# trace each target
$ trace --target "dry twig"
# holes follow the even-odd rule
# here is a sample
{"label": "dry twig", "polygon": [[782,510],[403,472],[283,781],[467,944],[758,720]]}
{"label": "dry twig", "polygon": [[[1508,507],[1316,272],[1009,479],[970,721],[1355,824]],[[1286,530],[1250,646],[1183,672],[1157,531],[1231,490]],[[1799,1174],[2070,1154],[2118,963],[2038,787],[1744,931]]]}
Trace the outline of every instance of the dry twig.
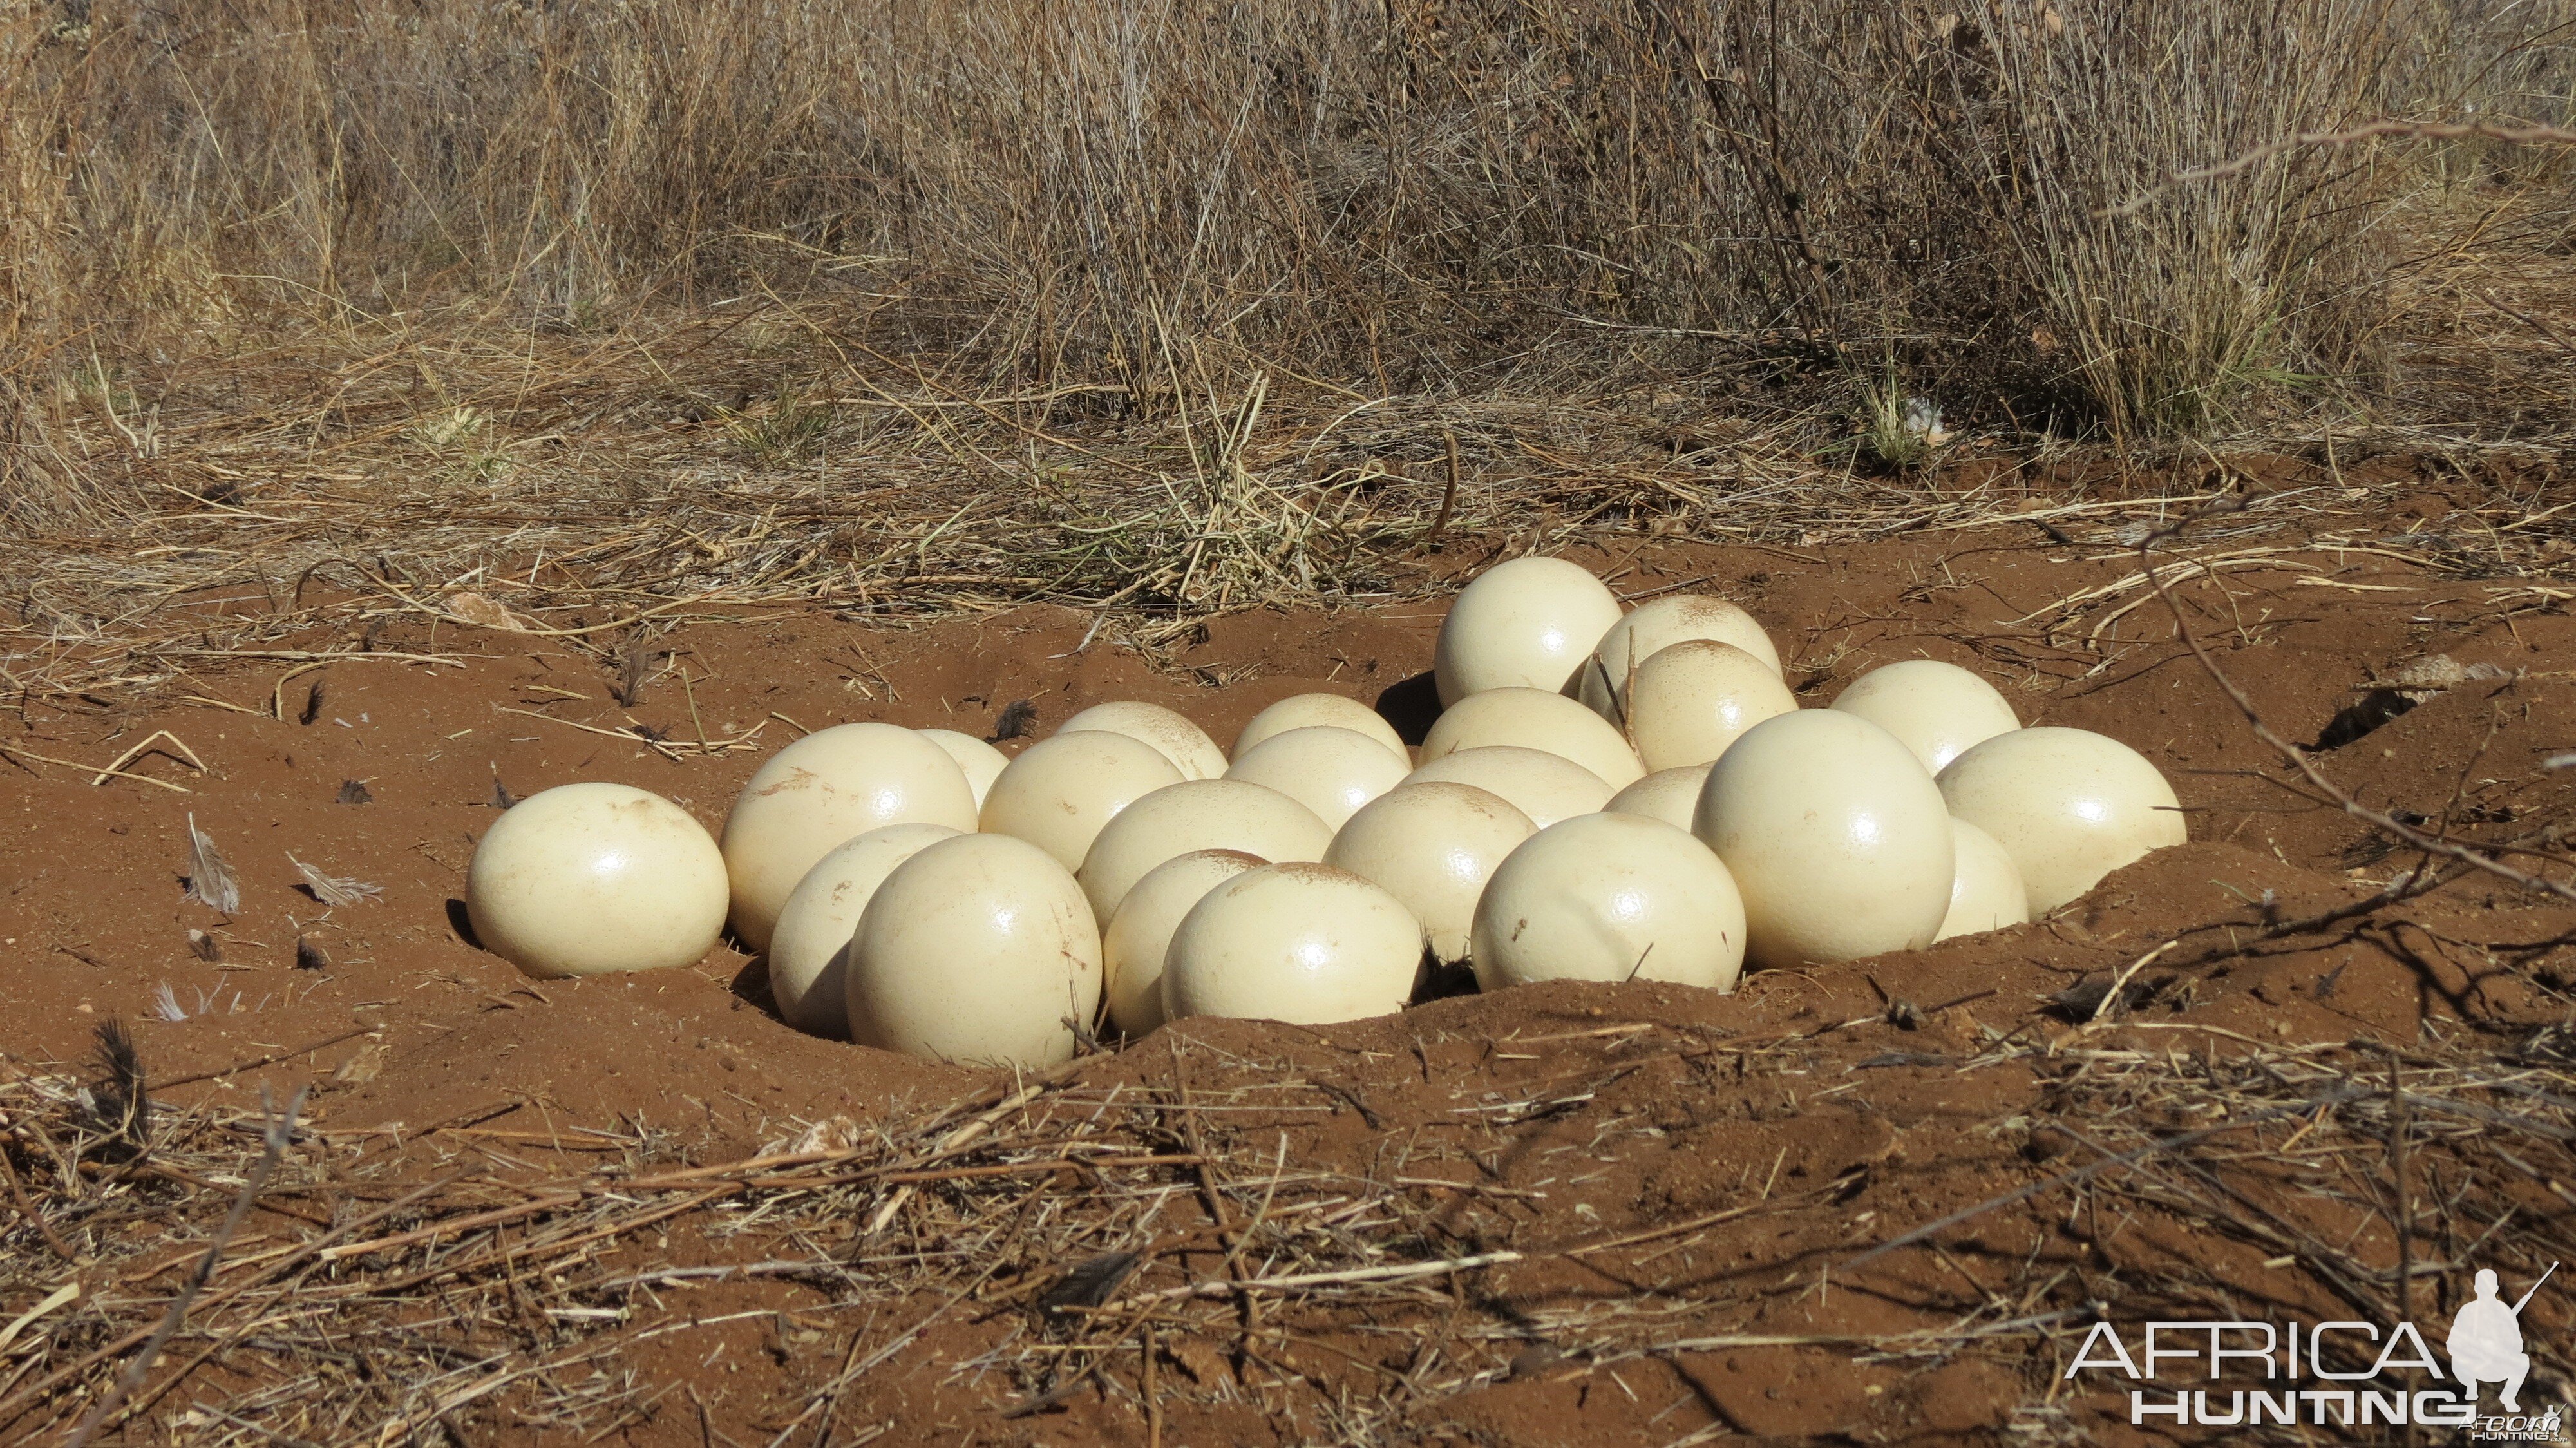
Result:
{"label": "dry twig", "polygon": [[305,1094],[300,1087],[281,1112],[269,1111],[264,1137],[264,1152],[196,1267],[169,1307],[160,1324],[106,1394],[83,1418],[65,1443],[64,1448],[82,1448],[141,1382],[212,1276],[218,1263],[257,1197],[278,1166],[292,1137]]}

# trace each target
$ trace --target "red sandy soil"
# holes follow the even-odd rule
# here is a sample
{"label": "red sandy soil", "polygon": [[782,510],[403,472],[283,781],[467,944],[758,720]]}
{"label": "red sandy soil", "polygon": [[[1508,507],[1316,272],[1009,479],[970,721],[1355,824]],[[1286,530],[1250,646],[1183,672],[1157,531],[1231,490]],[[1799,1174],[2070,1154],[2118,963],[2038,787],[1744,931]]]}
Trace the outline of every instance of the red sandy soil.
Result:
{"label": "red sandy soil", "polygon": [[[1713,1338],[1873,1338],[2145,1294],[2163,1276],[2194,1271],[2238,1286],[2245,1315],[2341,1312],[2318,1278],[2246,1240],[2134,1204],[2086,1221],[2063,1190],[2000,1208],[1843,1278],[1835,1267],[1878,1241],[2038,1179],[2066,1145],[2034,1127],[2093,1050],[2217,1056],[2343,1040],[2414,1045],[2428,1033],[2508,1032],[2567,1019],[2571,912],[2476,878],[2322,931],[2267,940],[2263,923],[2356,902],[2404,864],[2346,814],[2297,793],[2148,601],[2086,649],[2098,609],[2049,641],[2032,611],[2135,570],[2108,527],[2069,517],[2082,546],[2019,527],[1814,551],[1663,543],[1575,555],[1631,596],[1688,585],[1738,599],[1774,631],[1803,700],[1818,705],[1871,665],[1924,654],[1980,669],[2030,722],[2082,726],[2124,739],[2164,767],[2189,811],[2192,842],[2122,871],[2048,921],[1904,955],[1750,979],[1731,997],[1660,985],[1557,987],[1432,1001],[1397,1016],[1320,1030],[1193,1020],[1076,1065],[1064,1089],[1095,1102],[1111,1089],[1281,1103],[1208,1117],[1208,1130],[1299,1170],[1454,1183],[1413,1190],[1438,1253],[1522,1249],[1524,1261],[1389,1297],[1273,1306],[1274,1338],[1162,1337],[1146,1414],[1134,1354],[1039,1411],[1005,1417],[1037,1384],[959,1365],[1033,1330],[1015,1308],[951,1311],[838,1396],[831,1442],[985,1443],[1414,1441],[1528,1445],[1695,1441],[1702,1431],[1794,1442],[2123,1441],[2109,1398],[2059,1389],[2067,1338],[2008,1332],[1940,1353],[1868,1353],[1845,1342],[1666,1348],[1614,1362],[1559,1349],[1602,1325],[1644,1345]],[[1071,610],[1028,608],[904,629],[814,615],[685,627],[634,708],[616,706],[598,658],[539,635],[418,625],[282,684],[294,660],[253,660],[144,699],[31,705],[0,744],[91,766],[166,728],[208,767],[151,752],[128,767],[189,793],[32,762],[1,770],[0,951],[0,1042],[16,1070],[79,1070],[99,1020],[123,1017],[152,1076],[169,1082],[341,1036],[269,1067],[163,1088],[165,1103],[255,1105],[261,1086],[312,1085],[307,1121],[334,1134],[404,1128],[375,1166],[411,1180],[442,1164],[503,1176],[584,1172],[596,1158],[548,1144],[577,1126],[657,1134],[698,1163],[751,1153],[826,1120],[905,1121],[1010,1084],[1007,1074],[928,1064],[798,1035],[768,1011],[757,962],[728,949],[662,974],[534,984],[460,937],[462,876],[499,782],[515,794],[595,778],[662,792],[717,830],[735,789],[795,729],[864,718],[985,733],[1007,702],[1032,701],[1036,734],[1103,699],[1166,702],[1225,742],[1261,706],[1302,690],[1419,697],[1440,605],[1236,614],[1155,660]],[[2284,737],[2314,741],[2369,677],[2426,651],[2498,667],[2324,757],[2363,800],[2508,831],[2565,810],[2568,786],[2540,761],[2576,746],[2576,621],[2504,580],[2442,574],[2379,553],[2284,553],[2186,589],[2193,624]],[[812,1281],[760,1279],[664,1287],[606,1335],[659,1399],[603,1442],[764,1445],[843,1367],[944,1306],[946,1288],[851,1312]],[[1192,1174],[1177,1168],[1139,1289],[1225,1275]],[[2134,1017],[2090,1028],[2046,1012],[2050,995],[2180,938],[2141,978],[2162,988]],[[612,1247],[622,1271],[773,1255],[694,1216]],[[190,813],[239,870],[243,905],[231,918],[182,900]],[[265,1379],[248,1356],[207,1366],[132,1441],[195,1441],[170,1415]],[[461,1442],[580,1442],[526,1421],[505,1392],[451,1415]],[[2374,1264],[2395,1260],[2386,1222],[2313,1204],[2301,1226]],[[289,857],[383,887],[380,902],[328,910],[300,889]],[[675,761],[612,732],[640,722],[677,741],[732,737],[767,721],[753,747]],[[15,1316],[61,1269],[21,1254],[0,1317]],[[1546,1255],[1742,1208],[1729,1220],[1630,1248]],[[2568,1316],[2544,1294],[2524,1330],[2563,1341]],[[1034,1284],[1066,1263],[1016,1262],[986,1284]],[[2380,501],[2303,527],[2373,530]],[[296,968],[299,934],[328,954],[326,969]],[[1919,1023],[1890,1024],[1884,996],[1923,1008]],[[220,943],[220,962],[191,954],[192,927]],[[2293,544],[2277,531],[2204,551]],[[373,803],[335,803],[344,780],[362,781]],[[164,984],[190,1019],[155,1017]],[[1074,1176],[1017,1189],[1076,1194]]]}

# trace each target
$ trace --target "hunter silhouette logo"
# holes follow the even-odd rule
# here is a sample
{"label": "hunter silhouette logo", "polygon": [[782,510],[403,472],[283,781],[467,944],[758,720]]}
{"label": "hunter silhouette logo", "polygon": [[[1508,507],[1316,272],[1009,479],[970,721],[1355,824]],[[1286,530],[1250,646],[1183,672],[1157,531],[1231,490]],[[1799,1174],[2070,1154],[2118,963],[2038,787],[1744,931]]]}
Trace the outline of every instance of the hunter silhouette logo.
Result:
{"label": "hunter silhouette logo", "polygon": [[2500,1299],[2496,1272],[2482,1268],[2475,1276],[2475,1297],[2461,1307],[2454,1319],[2446,1344],[2462,1393],[2474,1402],[2482,1383],[2500,1384],[2499,1401],[2507,1413],[2519,1413],[2518,1394],[2529,1371],[2529,1358],[2523,1347],[2518,1313],[2556,1269],[2556,1263],[2509,1308]]}
{"label": "hunter silhouette logo", "polygon": [[[2474,1275],[2474,1295],[2454,1313],[2446,1340],[2448,1369],[2413,1322],[2206,1320],[2144,1322],[2134,1354],[2113,1321],[2094,1322],[2061,1376],[2069,1382],[2088,1372],[2126,1378],[2129,1424],[2141,1427],[2160,1417],[2181,1425],[2223,1427],[2264,1425],[2360,1428],[2413,1425],[2466,1428],[2469,1441],[2559,1442],[2565,1419],[2557,1404],[2526,1415],[2518,1398],[2532,1369],[2519,1314],[2559,1268],[2554,1261],[2516,1301],[2502,1300],[2497,1272],[2482,1269]],[[2500,1413],[2480,1414],[2481,1388],[2494,1387]]]}

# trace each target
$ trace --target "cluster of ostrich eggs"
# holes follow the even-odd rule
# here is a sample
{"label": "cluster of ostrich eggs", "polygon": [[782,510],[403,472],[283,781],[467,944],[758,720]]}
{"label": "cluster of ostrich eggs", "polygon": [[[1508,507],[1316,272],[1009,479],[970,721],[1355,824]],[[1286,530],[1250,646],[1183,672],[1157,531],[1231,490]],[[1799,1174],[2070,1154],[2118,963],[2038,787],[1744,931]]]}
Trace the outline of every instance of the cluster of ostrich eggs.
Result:
{"label": "cluster of ostrich eggs", "polygon": [[665,968],[697,961],[725,931],[762,956],[780,1014],[798,1029],[934,1059],[1043,1065],[1069,1058],[1085,1038],[1133,1037],[1190,1014],[1329,1023],[1401,1010],[1437,970],[1468,971],[1483,991],[1553,980],[1652,980],[1729,991],[1744,970],[1839,962],[2020,924],[2080,896],[2110,871],[2185,836],[2177,798],[2156,766],[2117,740],[2075,728],[2025,726],[1990,682],[1952,663],[1910,659],[1861,673],[1825,708],[1801,707],[1765,629],[1732,602],[1680,593],[1627,608],[1589,571],[1559,558],[1527,557],[1496,565],[1464,588],[1439,633],[1433,670],[1442,712],[1416,747],[1366,703],[1319,692],[1276,701],[1250,719],[1226,751],[1180,712],[1123,701],[1087,709],[1013,757],[962,733],[853,722],[810,733],[767,760],[743,787],[717,839],[674,803],[618,784],[568,784],[523,800],[485,834],[469,870],[468,913],[482,943],[535,976]]}

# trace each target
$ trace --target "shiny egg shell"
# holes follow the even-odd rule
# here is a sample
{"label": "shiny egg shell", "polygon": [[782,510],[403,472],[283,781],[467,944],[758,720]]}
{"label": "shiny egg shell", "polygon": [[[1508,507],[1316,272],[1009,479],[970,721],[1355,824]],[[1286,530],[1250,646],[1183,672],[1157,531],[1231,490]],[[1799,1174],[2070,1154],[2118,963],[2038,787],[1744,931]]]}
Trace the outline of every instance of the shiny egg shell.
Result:
{"label": "shiny egg shell", "polygon": [[1568,819],[1533,835],[1497,868],[1475,911],[1472,955],[1477,980],[1484,991],[1557,979],[1617,982],[1640,978],[1731,991],[1740,973],[1746,945],[1746,912],[1731,876],[1717,856],[1689,832],[1636,814],[1600,813]]}
{"label": "shiny egg shell", "polygon": [[1562,690],[1621,614],[1619,602],[1597,578],[1578,565],[1560,559],[1534,556],[1509,560],[1486,570],[1462,590],[1444,621],[1435,646],[1435,687],[1444,707],[1486,689],[1512,686]]}
{"label": "shiny egg shell", "polygon": [[1076,1023],[1088,1027],[1100,1002],[1102,979],[1099,928],[1075,880],[1044,849],[1008,835],[971,834],[932,843],[892,870],[871,898],[854,934],[846,977],[850,1037],[859,1043],[930,1059],[1035,1068],[1059,1064],[1074,1055]]}
{"label": "shiny egg shell", "polygon": [[1499,795],[1466,784],[1421,781],[1403,785],[1360,809],[1335,835],[1324,862],[1371,880],[1403,903],[1422,925],[1432,954],[1445,964],[1466,959],[1475,907],[1496,867],[1537,830],[1528,816]]}
{"label": "shiny egg shell", "polygon": [[790,895],[777,920],[766,955],[769,988],[784,1020],[801,1031],[827,1037],[845,1036],[848,1022],[845,979],[848,953],[858,921],[875,890],[895,868],[932,843],[958,836],[961,832],[943,825],[907,824],[871,831],[841,844],[818,861]]}
{"label": "shiny egg shell", "polygon": [[1086,708],[1065,721],[1058,734],[1086,731],[1103,731],[1122,734],[1148,744],[1169,758],[1184,779],[1199,780],[1221,778],[1228,764],[1225,756],[1204,731],[1183,715],[1163,706],[1134,701],[1115,701]]}
{"label": "shiny egg shell", "polygon": [[1558,754],[1516,746],[1482,746],[1458,751],[1419,767],[1403,781],[1404,785],[1439,781],[1468,784],[1503,797],[1541,828],[1568,817],[1603,810],[1615,790],[1598,776]]}
{"label": "shiny egg shell", "polygon": [[2027,893],[2017,864],[1993,837],[1969,822],[1952,818],[1955,858],[1953,891],[1947,912],[1935,941],[2025,924],[2030,918]]}
{"label": "shiny egg shell", "polygon": [[1395,787],[1413,767],[1368,735],[1334,726],[1309,726],[1274,735],[1237,758],[1225,777],[1273,789],[1309,807],[1329,829],[1338,829],[1356,810]]}
{"label": "shiny egg shell", "polygon": [[1215,886],[1182,920],[1168,949],[1162,982],[1167,1020],[1197,1015],[1271,1019],[1315,1025],[1394,1013],[1404,1007],[1415,986],[1423,960],[1422,931],[1411,913],[1387,891],[1356,875],[1318,862],[1264,865]]}
{"label": "shiny egg shell", "polygon": [[1830,707],[1875,722],[1908,746],[1927,769],[1936,775],[1960,754],[1992,737],[2021,727],[2018,717],[1999,691],[1985,679],[1957,665],[1917,658],[1868,670],[1848,684]]}
{"label": "shiny egg shell", "polygon": [[1632,670],[1663,649],[1691,638],[1731,644],[1765,664],[1776,677],[1782,673],[1780,657],[1768,634],[1751,615],[1732,602],[1704,595],[1680,594],[1653,599],[1628,612],[1604,634],[1578,674],[1570,692],[1594,711],[1615,721],[1621,717],[1614,702],[1625,689]]}
{"label": "shiny egg shell", "polygon": [[703,826],[678,805],[644,790],[593,781],[539,791],[502,813],[477,844],[467,874],[465,906],[478,943],[536,978],[551,978],[667,968],[694,963],[716,944],[727,912],[727,882],[723,856]]}
{"label": "shiny egg shell", "polygon": [[1325,693],[1291,695],[1264,708],[1243,727],[1235,741],[1231,757],[1239,761],[1248,751],[1277,734],[1304,727],[1339,727],[1362,733],[1386,746],[1398,759],[1410,766],[1413,757],[1393,725],[1366,704],[1344,696]]}
{"label": "shiny egg shell", "polygon": [[1906,746],[1878,726],[1836,710],[1804,709],[1765,720],[1740,737],[1713,766],[1694,815],[1694,833],[1723,859],[1743,898],[1748,918],[1748,961],[1780,969],[1928,946],[1946,913],[1954,877],[1954,841],[1940,791]]}
{"label": "shiny egg shell", "polygon": [[2150,761],[2120,741],[2082,729],[2042,726],[2001,733],[1963,752],[1939,775],[1939,787],[1951,813],[1990,834],[2020,869],[2034,919],[2089,891],[2102,877],[2158,848],[2183,843],[2188,835],[2173,788]]}
{"label": "shiny egg shell", "polygon": [[884,723],[850,723],[822,729],[793,742],[761,765],[739,793],[723,828],[722,848],[729,872],[734,932],[755,952],[765,951],[780,908],[814,862],[846,840],[894,824],[929,823],[969,832],[977,826],[974,792],[949,752],[911,730]]}
{"label": "shiny egg shell", "polygon": [[1241,850],[1200,850],[1177,856],[1152,869],[1131,888],[1104,932],[1102,948],[1110,1020],[1128,1038],[1140,1037],[1164,1023],[1161,977],[1172,936],[1187,913],[1217,885],[1268,862]]}
{"label": "shiny egg shell", "polygon": [[978,808],[982,805],[992,783],[1009,763],[1009,757],[984,740],[958,731],[942,729],[923,729],[916,732],[949,754],[966,777]]}
{"label": "shiny egg shell", "polygon": [[1023,839],[1042,847],[1068,871],[1078,870],[1100,830],[1118,813],[1146,794],[1183,781],[1179,770],[1164,753],[1127,735],[1106,731],[1060,733],[1029,747],[1013,759],[989,790],[980,814],[982,830]]}
{"label": "shiny egg shell", "polygon": [[1634,814],[1656,819],[1686,831],[1692,828],[1698,799],[1711,767],[1710,763],[1658,770],[1615,794],[1605,807],[1606,812]]}
{"label": "shiny egg shell", "polygon": [[1420,752],[1425,765],[1465,748],[1511,746],[1538,749],[1567,758],[1617,789],[1644,776],[1637,753],[1615,727],[1562,693],[1526,687],[1504,687],[1474,693],[1446,709],[1430,727]]}
{"label": "shiny egg shell", "polygon": [[1685,640],[1658,651],[1642,663],[1619,701],[1628,732],[1646,769],[1653,771],[1712,762],[1755,723],[1796,710],[1798,703],[1773,668],[1733,645],[1711,640]]}
{"label": "shiny egg shell", "polygon": [[1101,830],[1076,875],[1098,916],[1111,919],[1130,888],[1148,872],[1178,855],[1204,849],[1240,850],[1270,862],[1320,861],[1333,832],[1308,808],[1280,792],[1240,780],[1185,780],[1139,798]]}

